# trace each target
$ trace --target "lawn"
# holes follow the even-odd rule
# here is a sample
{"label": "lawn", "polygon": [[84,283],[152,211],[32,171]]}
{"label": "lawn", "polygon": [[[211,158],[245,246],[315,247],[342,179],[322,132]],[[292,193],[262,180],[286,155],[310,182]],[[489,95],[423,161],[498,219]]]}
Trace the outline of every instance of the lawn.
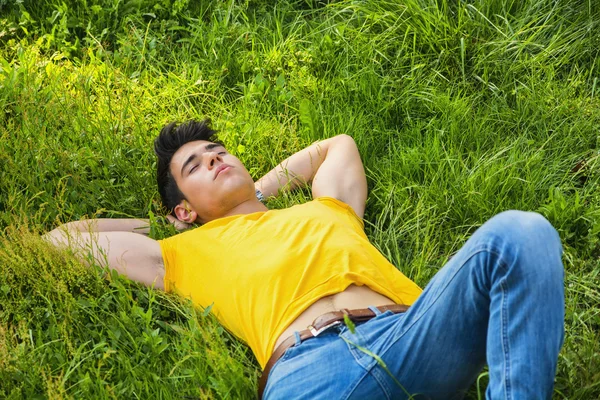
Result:
{"label": "lawn", "polygon": [[[366,233],[392,263],[423,287],[484,220],[506,209],[538,211],[558,229],[564,248],[566,302],[565,341],[559,360],[554,399],[600,399],[600,149],[600,7],[595,0],[408,0],[298,1],[240,0],[0,0],[0,239],[0,399],[253,398],[260,369],[249,349],[223,329],[208,310],[195,309],[189,301],[141,286],[100,268],[86,268],[71,254],[50,248],[39,235],[62,223],[88,217],[150,217],[154,239],[175,234],[164,221],[155,180],[154,138],[165,123],[210,117],[227,147],[244,162],[256,180],[280,161],[316,140],[345,132],[355,138],[365,165],[370,190],[365,217]],[[302,190],[268,201],[269,208],[281,208],[309,200],[310,190]],[[470,392],[472,399],[484,395],[486,372]]]}

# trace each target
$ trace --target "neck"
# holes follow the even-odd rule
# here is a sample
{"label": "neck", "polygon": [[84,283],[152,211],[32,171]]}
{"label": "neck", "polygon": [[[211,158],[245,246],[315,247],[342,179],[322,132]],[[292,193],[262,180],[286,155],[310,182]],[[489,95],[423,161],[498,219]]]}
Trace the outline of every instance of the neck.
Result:
{"label": "neck", "polygon": [[268,208],[261,202],[257,198],[253,198],[245,201],[241,203],[215,218],[207,219],[209,220],[202,221],[202,223],[206,223],[217,219],[235,215],[252,214],[250,213],[268,211]]}
{"label": "neck", "polygon": [[268,211],[268,208],[261,202],[257,198],[253,198],[242,203],[238,205],[222,216],[225,217],[235,215],[246,214],[250,214],[256,212]]}

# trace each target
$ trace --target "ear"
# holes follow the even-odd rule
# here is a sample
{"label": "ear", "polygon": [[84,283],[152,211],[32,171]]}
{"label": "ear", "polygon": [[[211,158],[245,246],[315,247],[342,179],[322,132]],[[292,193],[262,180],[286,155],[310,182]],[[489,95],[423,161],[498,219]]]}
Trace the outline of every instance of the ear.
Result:
{"label": "ear", "polygon": [[179,204],[175,206],[174,210],[175,214],[180,221],[190,224],[196,221],[198,216],[196,212],[192,210],[190,206],[186,200],[182,200]]}

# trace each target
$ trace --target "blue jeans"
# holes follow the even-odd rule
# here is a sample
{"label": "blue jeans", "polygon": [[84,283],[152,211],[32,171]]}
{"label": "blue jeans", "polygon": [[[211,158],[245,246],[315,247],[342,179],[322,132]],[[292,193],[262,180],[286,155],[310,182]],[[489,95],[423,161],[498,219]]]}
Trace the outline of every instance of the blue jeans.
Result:
{"label": "blue jeans", "polygon": [[551,399],[557,360],[564,336],[564,271],[561,259],[562,247],[558,233],[544,217],[533,212],[508,211],[497,215],[481,226],[454,257],[437,273],[411,308],[405,314],[379,313],[373,320],[357,325],[354,334],[345,326],[331,328],[315,338],[300,343],[297,333],[296,345],[288,349],[270,372],[264,399],[405,399],[413,395],[415,399],[459,399],[463,397],[486,363],[489,367],[489,382],[486,394],[488,399]]}

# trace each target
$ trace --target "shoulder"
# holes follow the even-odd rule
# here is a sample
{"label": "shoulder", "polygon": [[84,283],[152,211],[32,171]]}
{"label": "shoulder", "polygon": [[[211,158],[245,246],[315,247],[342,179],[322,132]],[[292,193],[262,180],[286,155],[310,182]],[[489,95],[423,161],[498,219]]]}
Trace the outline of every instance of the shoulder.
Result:
{"label": "shoulder", "polygon": [[362,218],[357,214],[352,206],[340,199],[330,196],[319,196],[311,201],[303,204],[302,206],[313,209],[315,213],[317,208],[323,213],[328,215],[335,214],[341,215],[345,218],[350,220],[358,225],[362,229],[364,229],[364,223]]}

